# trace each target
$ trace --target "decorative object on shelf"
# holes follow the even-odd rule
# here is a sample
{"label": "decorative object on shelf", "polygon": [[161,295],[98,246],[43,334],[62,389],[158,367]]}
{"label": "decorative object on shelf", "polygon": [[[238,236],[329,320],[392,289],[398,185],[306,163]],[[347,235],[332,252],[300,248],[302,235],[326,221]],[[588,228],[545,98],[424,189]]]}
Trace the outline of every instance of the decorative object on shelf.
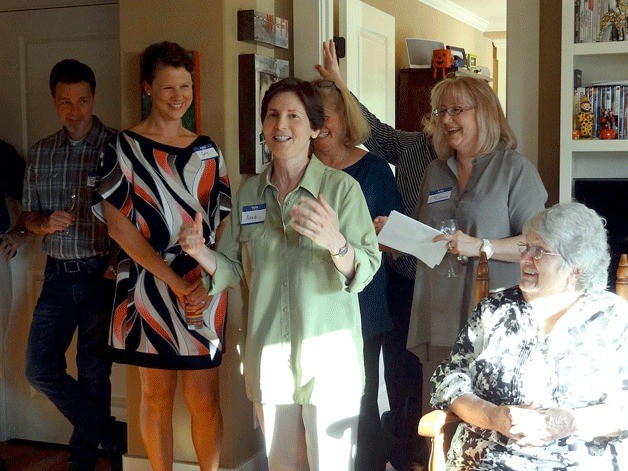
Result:
{"label": "decorative object on shelf", "polygon": [[454,67],[458,69],[465,68],[467,67],[467,63],[466,56],[464,48],[455,47],[453,46],[447,45],[446,48],[452,51],[452,54],[454,62]]}
{"label": "decorative object on shelf", "polygon": [[259,174],[270,163],[272,156],[265,143],[262,131],[262,123],[260,115],[261,101],[265,93],[271,84],[289,75],[289,61],[253,54],[241,54],[239,58],[239,138],[240,174]]}
{"label": "decorative object on shelf", "polygon": [[439,49],[433,51],[432,63],[433,75],[434,79],[436,79],[440,70],[441,77],[444,78],[448,70],[446,69],[451,69],[454,65],[454,59],[453,61],[452,51],[447,49]]}
{"label": "decorative object on shelf", "polygon": [[467,59],[468,67],[469,69],[476,68],[477,66],[477,55],[473,54],[467,54]]}
{"label": "decorative object on shelf", "polygon": [[600,139],[615,139],[616,137],[615,125],[616,121],[615,117],[610,109],[602,109],[602,115],[600,119]]}
{"label": "decorative object on shelf", "polygon": [[625,41],[625,35],[626,23],[628,19],[628,5],[620,0],[615,0],[616,5],[612,8],[608,4],[608,12],[601,18],[600,29],[597,39],[598,42],[602,40],[605,29],[610,26],[611,30],[610,35],[610,41]]}
{"label": "decorative object on shelf", "polygon": [[593,114],[591,111],[591,104],[587,96],[583,96],[580,103],[580,111],[578,114],[578,122],[580,134],[579,133],[580,138],[587,139],[592,137],[593,129]]}
{"label": "decorative object on shelf", "polygon": [[[188,51],[187,53],[194,63],[194,70],[192,75],[193,83],[193,102],[182,118],[182,123],[185,128],[197,134],[201,134],[200,103],[200,79],[199,56],[198,51]],[[151,98],[144,91],[140,83],[141,93],[141,114],[143,120],[149,115],[151,108]]]}
{"label": "decorative object on shelf", "polygon": [[288,20],[276,17],[272,15],[253,10],[240,10],[237,12],[238,32],[238,40],[259,43],[268,44],[282,48],[289,49],[289,24]]}

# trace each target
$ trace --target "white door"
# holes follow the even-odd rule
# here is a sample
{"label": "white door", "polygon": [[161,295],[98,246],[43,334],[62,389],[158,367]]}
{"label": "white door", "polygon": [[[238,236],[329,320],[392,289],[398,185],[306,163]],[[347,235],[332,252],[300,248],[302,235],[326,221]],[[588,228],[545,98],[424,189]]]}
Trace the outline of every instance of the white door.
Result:
{"label": "white door", "polygon": [[[394,126],[395,120],[395,18],[359,0],[339,0],[339,23],[337,27],[340,36],[346,38],[347,53],[345,58],[340,60],[341,72],[349,88],[361,102],[381,120]],[[308,80],[317,78],[318,75],[313,64],[322,63],[322,42],[331,38],[334,30],[333,19],[333,0],[293,0],[293,15],[294,31],[300,31],[294,38],[294,76]]]}
{"label": "white door", "polygon": [[[118,128],[120,123],[120,74],[118,20],[118,7],[114,3],[109,5],[29,10],[0,11],[0,84],[0,137],[14,145],[22,156],[34,142],[58,130],[60,126],[50,96],[48,79],[51,68],[58,61],[67,58],[75,58],[89,65],[94,70],[97,81],[95,113],[108,125]],[[0,440],[16,438],[63,443],[67,443],[71,432],[71,426],[49,401],[30,386],[24,376],[26,343],[34,306],[42,286],[44,257],[40,247],[40,240],[31,240],[11,262],[13,293],[12,307],[9,318],[0,323],[1,346],[0,353]],[[112,412],[119,419],[126,420],[126,395],[125,370],[117,365],[112,376],[113,388]],[[75,374],[75,351],[72,347],[67,356],[70,374]],[[55,1],[46,2],[52,7]]]}
{"label": "white door", "polygon": [[339,5],[339,23],[338,27],[339,35],[346,38],[346,58],[340,61],[341,72],[348,87],[363,104],[382,121],[394,126],[395,122],[395,18],[359,0],[340,0]]}

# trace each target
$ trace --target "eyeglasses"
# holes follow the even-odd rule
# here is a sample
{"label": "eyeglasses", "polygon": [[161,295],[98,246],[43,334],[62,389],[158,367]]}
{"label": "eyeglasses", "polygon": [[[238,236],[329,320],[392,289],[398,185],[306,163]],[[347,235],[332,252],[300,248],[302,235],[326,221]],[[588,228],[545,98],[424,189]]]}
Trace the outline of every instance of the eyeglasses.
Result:
{"label": "eyeglasses", "polygon": [[519,252],[522,256],[527,255],[535,259],[536,260],[540,260],[544,255],[559,256],[563,256],[558,253],[554,253],[546,251],[541,247],[522,242],[517,243]]}
{"label": "eyeglasses", "polygon": [[450,116],[454,116],[458,115],[463,112],[474,108],[474,106],[470,106],[468,107],[458,107],[440,108],[436,108],[432,110],[432,114],[437,117],[442,117],[446,113]]}

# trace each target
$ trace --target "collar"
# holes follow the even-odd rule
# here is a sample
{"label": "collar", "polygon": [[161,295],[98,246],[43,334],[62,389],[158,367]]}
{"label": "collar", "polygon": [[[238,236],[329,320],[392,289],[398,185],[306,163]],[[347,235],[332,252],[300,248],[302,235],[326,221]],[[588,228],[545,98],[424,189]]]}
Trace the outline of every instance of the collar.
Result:
{"label": "collar", "polygon": [[[103,123],[99,119],[97,116],[93,115],[92,118],[93,121],[91,129],[88,132],[79,142],[85,142],[91,146],[95,147],[99,146],[105,127]],[[61,140],[62,143],[70,143],[70,139],[64,127],[60,132],[62,137]]]}
{"label": "collar", "polygon": [[[302,188],[310,193],[315,200],[318,196],[326,167],[315,155],[311,155],[310,159],[302,179],[296,188]],[[261,197],[267,187],[275,188],[270,179],[272,172],[273,162],[270,163],[260,176],[258,191],[258,195]]]}

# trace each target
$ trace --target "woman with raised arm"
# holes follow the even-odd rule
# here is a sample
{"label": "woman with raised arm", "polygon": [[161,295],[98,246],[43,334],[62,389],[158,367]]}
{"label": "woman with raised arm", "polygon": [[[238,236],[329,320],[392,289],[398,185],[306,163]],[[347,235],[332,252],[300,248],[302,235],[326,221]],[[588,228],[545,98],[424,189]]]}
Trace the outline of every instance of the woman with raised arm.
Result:
{"label": "woman with raised arm", "polygon": [[311,152],[312,141],[317,138],[324,124],[324,111],[320,97],[311,83],[289,78],[271,85],[262,100],[261,113],[265,141],[273,156],[271,163],[263,173],[246,181],[234,199],[233,212],[216,252],[205,247],[199,219],[192,225],[186,225],[180,235],[181,246],[211,275],[211,294],[244,281],[249,295],[246,339],[244,350],[244,371],[247,395],[255,404],[265,437],[270,471],[352,470],[357,420],[364,383],[363,349],[358,293],[369,283],[380,264],[377,240],[364,197],[358,183],[345,173],[323,165]]}
{"label": "woman with raised arm", "polygon": [[226,311],[226,294],[220,293],[209,297],[201,280],[202,271],[197,262],[182,251],[177,236],[183,223],[191,221],[198,215],[198,225],[209,245],[213,244],[230,209],[230,191],[224,159],[216,144],[207,136],[198,135],[184,128],[181,119],[193,101],[193,61],[184,49],[175,43],[163,42],[148,47],[140,57],[140,70],[143,90],[151,99],[151,109],[148,117],[128,130],[120,132],[111,143],[101,166],[99,188],[109,233],[121,248],[117,263],[117,289],[109,339],[114,361],[139,366],[141,387],[140,430],[153,471],[171,471],[173,464],[173,402],[180,369],[184,394],[192,419],[192,438],[201,471],[218,470],[222,435],[222,421],[218,393],[218,367],[222,358],[222,324]]}
{"label": "woman with raised arm", "polygon": [[[315,155],[326,165],[346,172],[358,181],[366,200],[371,219],[381,215],[388,215],[393,210],[403,212],[401,198],[390,167],[384,159],[355,146],[367,138],[370,130],[357,101],[345,87],[332,81],[322,80],[313,82],[322,98],[325,112],[325,125],[313,143]],[[359,295],[364,345],[365,374],[366,382],[360,410],[355,467],[356,471],[384,471],[387,460],[378,404],[380,354],[385,332],[392,330],[393,324],[387,305],[387,267],[382,263],[372,280]]]}

